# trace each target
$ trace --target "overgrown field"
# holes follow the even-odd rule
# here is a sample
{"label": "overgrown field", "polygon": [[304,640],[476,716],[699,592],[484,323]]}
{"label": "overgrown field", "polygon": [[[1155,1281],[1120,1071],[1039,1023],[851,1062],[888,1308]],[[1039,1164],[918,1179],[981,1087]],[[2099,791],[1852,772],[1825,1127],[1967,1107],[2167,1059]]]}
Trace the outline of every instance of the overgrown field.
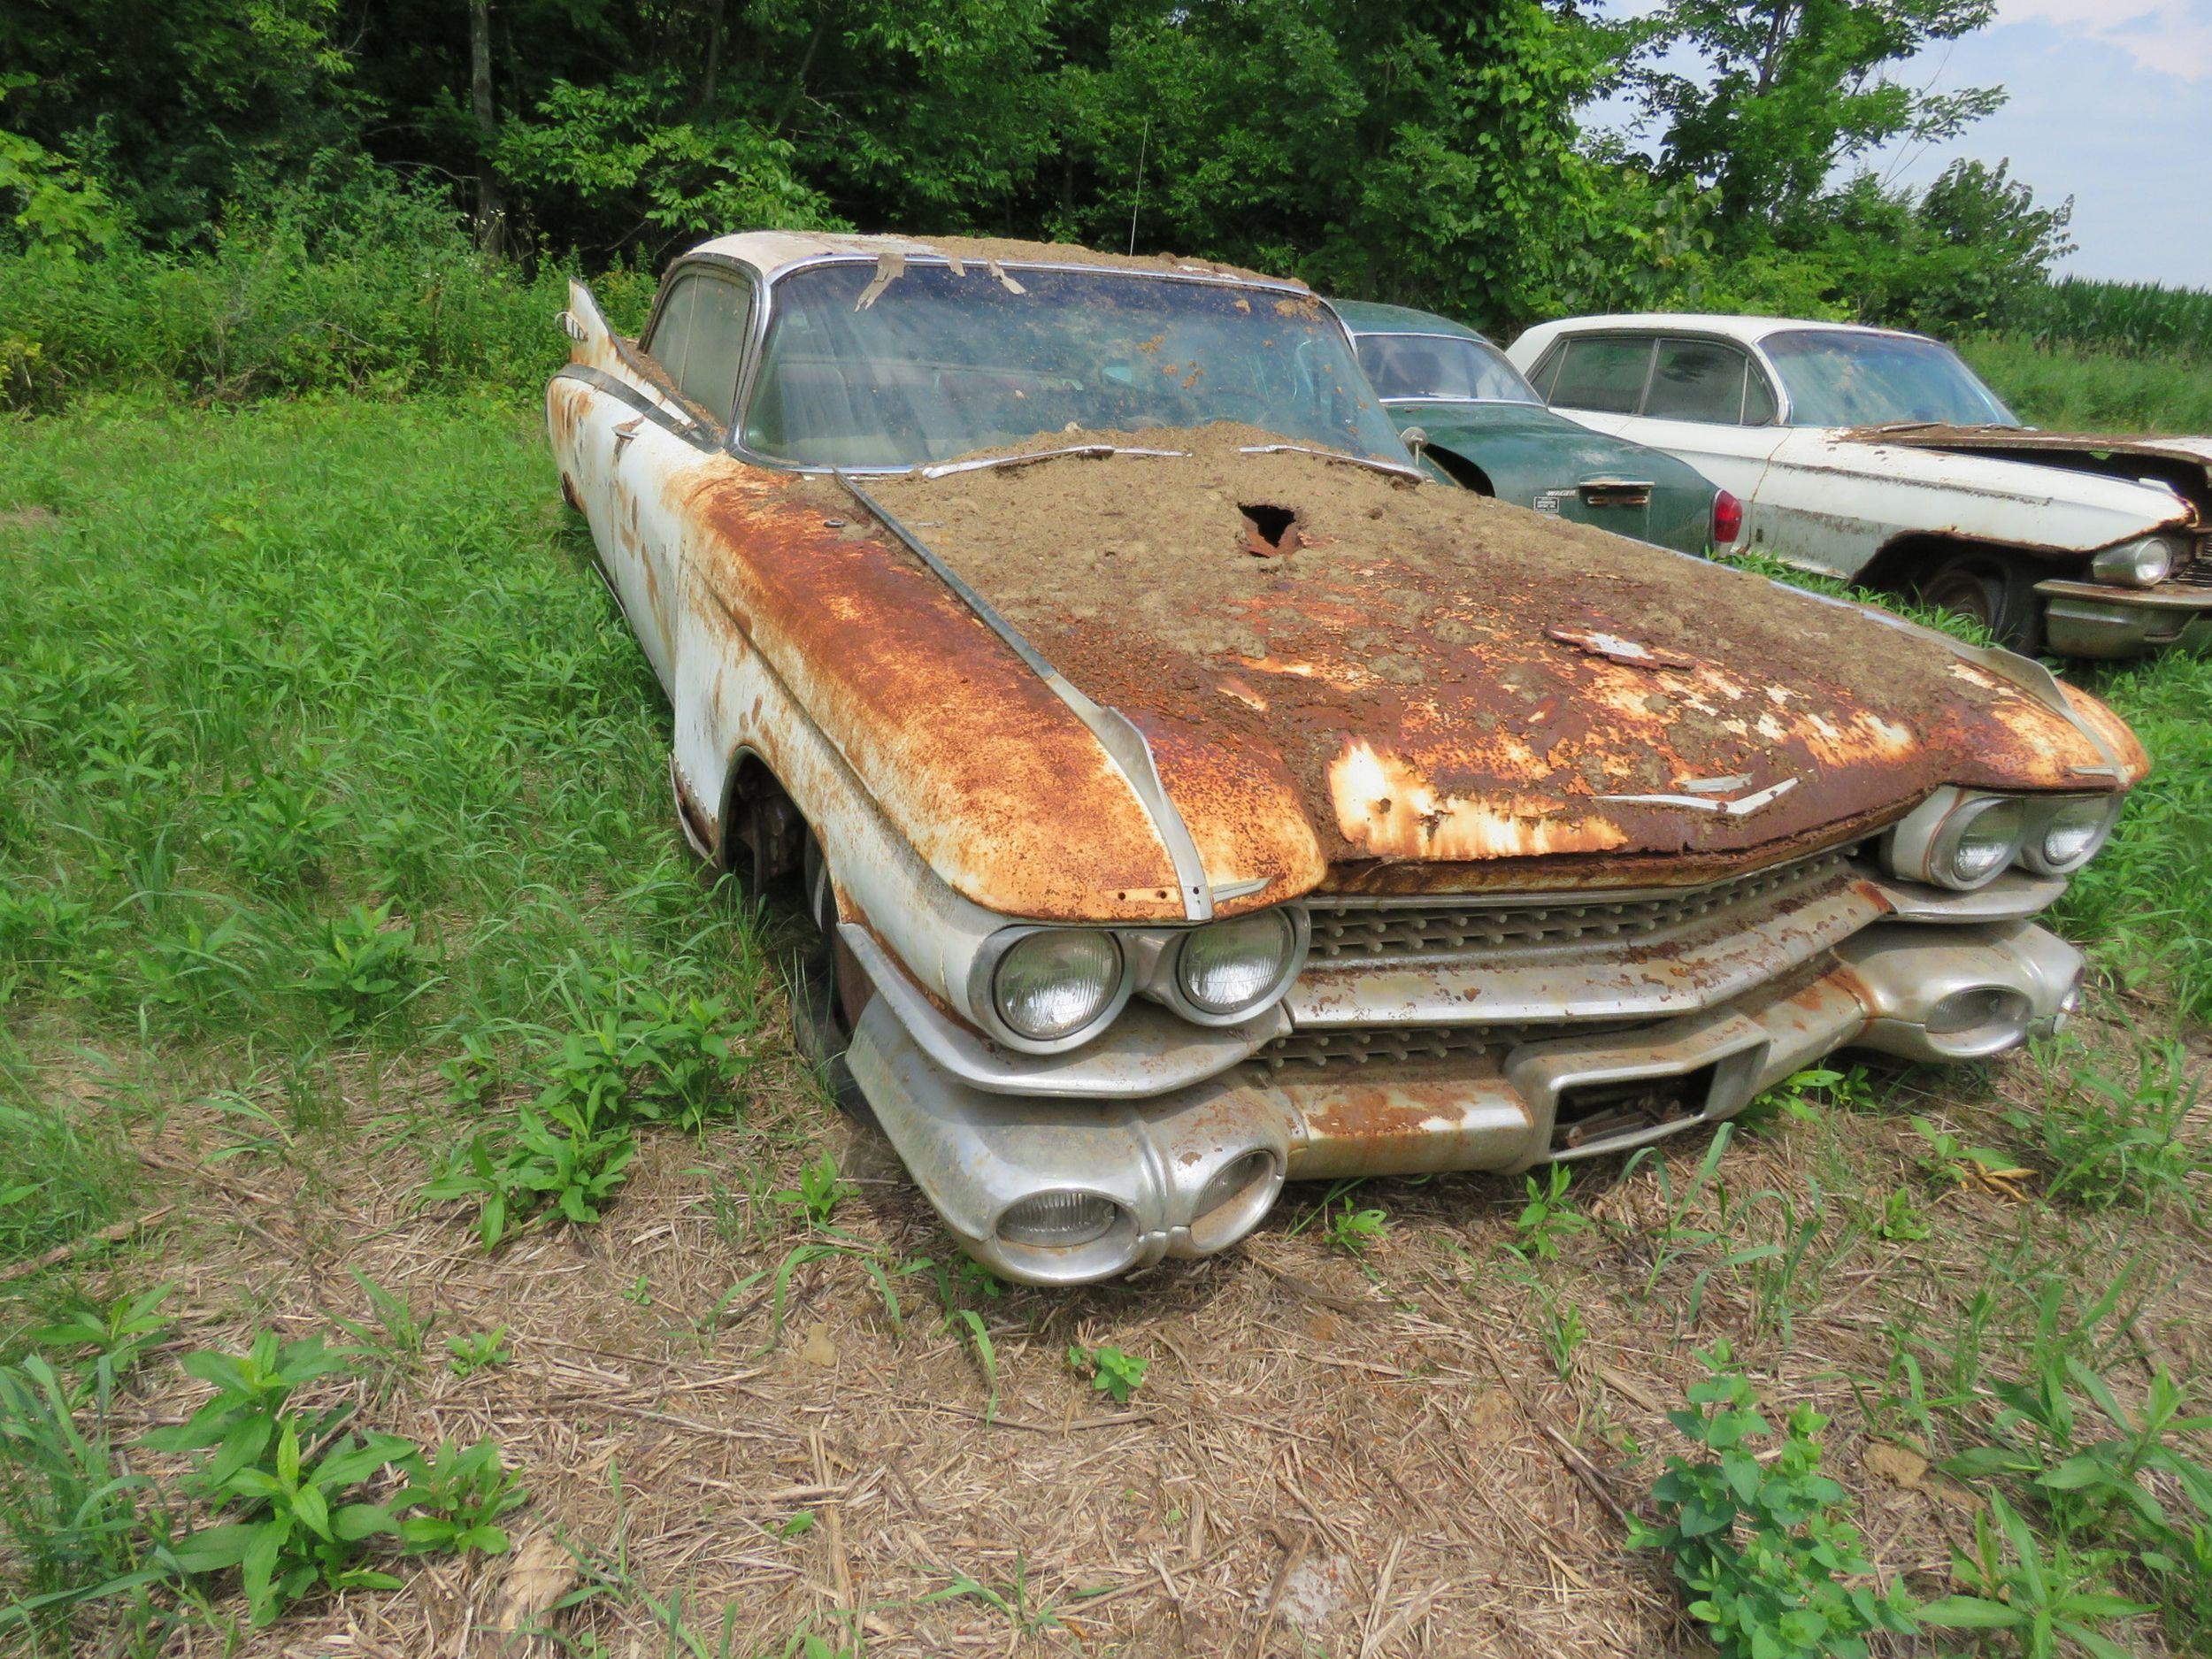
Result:
{"label": "overgrown field", "polygon": [[1722,1135],[1529,1185],[1477,1176],[1297,1190],[1242,1251],[1075,1294],[1013,1290],[966,1266],[877,1140],[840,1118],[789,1047],[774,928],[701,876],[672,826],[664,706],[557,499],[534,417],[506,393],[392,402],[341,396],[197,410],[87,403],[8,427],[0,472],[0,1259],[17,1265],[0,1317],[0,1652],[466,1653],[472,1626],[543,1628],[540,1651],[590,1654],[1641,1655],[1698,1651],[1701,1600],[1739,1653],[1780,1632],[1804,1651],[1924,1608],[1981,1627],[1876,1637],[1886,1651],[2038,1652],[2032,1620],[2092,1651],[2202,1652],[2212,1640],[2212,1492],[2194,1391],[2208,1357],[2202,1020],[2212,1011],[2212,666],[2172,661],[2093,680],[2142,730],[2160,770],[2060,918],[2101,968],[2088,1014],[2062,1042],[1990,1071],[1813,1073]]}
{"label": "overgrown field", "polygon": [[2023,420],[2051,430],[2109,433],[2139,432],[2198,434],[2212,432],[2212,360],[2162,352],[2136,355],[2085,346],[2040,344],[2024,337],[1988,337],[1958,342],[1965,358],[2008,402]]}

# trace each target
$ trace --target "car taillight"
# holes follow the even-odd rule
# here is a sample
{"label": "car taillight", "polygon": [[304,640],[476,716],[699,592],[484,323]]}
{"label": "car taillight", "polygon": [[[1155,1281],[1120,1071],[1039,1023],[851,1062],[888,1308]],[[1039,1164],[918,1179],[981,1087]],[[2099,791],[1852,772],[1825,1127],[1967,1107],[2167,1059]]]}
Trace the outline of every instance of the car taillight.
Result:
{"label": "car taillight", "polygon": [[1711,526],[1713,541],[1717,545],[1724,547],[1735,542],[1742,534],[1744,515],[1743,503],[1729,491],[1723,489],[1717,492],[1713,503]]}

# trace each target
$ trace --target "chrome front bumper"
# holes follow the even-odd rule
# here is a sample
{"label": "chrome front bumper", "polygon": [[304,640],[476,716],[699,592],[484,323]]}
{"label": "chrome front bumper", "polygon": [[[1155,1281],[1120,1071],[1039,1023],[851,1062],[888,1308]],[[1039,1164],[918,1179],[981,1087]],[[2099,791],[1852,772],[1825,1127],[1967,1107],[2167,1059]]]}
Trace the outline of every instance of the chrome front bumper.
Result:
{"label": "chrome front bumper", "polygon": [[2038,584],[2036,592],[2046,599],[2046,645],[2054,654],[2085,658],[2122,658],[2164,649],[2212,650],[2212,588],[2177,583],[2146,589],[2054,579]]}
{"label": "chrome front bumper", "polygon": [[[1899,918],[1857,930],[1788,974],[1694,1012],[1636,1025],[1511,1041],[1438,1057],[1363,1065],[1239,1064],[1227,1071],[1141,1098],[1098,1101],[981,1090],[925,1051],[887,996],[868,1003],[848,1056],[854,1075],[910,1171],[965,1248],[996,1273],[1029,1283],[1072,1284],[1103,1279],[1171,1256],[1205,1256],[1236,1243],[1271,1209],[1284,1179],[1473,1170],[1516,1172],[1542,1163],[1616,1153],[1736,1115],[1762,1092],[1838,1048],[1855,1045],[1920,1060],[1983,1058],[2054,1028],[2074,1006],[2084,960],[2047,930],[2019,919],[1932,926]],[[998,1220],[1015,1202],[1052,1189],[1098,1194],[1119,1206],[1125,1225],[1064,1253],[1000,1239]],[[1253,1153],[1259,1176],[1202,1216],[1196,1202],[1216,1175]],[[2002,1011],[1980,1027],[1954,1028],[1962,992]]]}

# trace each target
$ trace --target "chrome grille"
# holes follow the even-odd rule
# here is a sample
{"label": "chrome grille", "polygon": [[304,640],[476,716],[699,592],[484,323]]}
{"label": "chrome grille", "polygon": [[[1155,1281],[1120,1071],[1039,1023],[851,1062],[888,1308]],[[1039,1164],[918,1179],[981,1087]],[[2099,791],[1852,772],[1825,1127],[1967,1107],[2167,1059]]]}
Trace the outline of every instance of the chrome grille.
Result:
{"label": "chrome grille", "polygon": [[[1494,1051],[1500,1054],[1540,1033],[1526,1027],[1468,1025],[1464,1026],[1387,1026],[1295,1031],[1272,1040],[1256,1051],[1253,1058],[1276,1071],[1289,1065],[1330,1066],[1378,1063],[1398,1064],[1429,1060],[1467,1058]],[[1563,1025],[1541,1034],[1566,1034]]]}
{"label": "chrome grille", "polygon": [[1690,925],[1719,911],[1770,898],[1838,876],[1848,866],[1846,853],[1832,852],[1677,894],[1613,902],[1577,902],[1563,895],[1558,901],[1494,905],[1475,903],[1400,905],[1371,902],[1313,902],[1310,907],[1311,931],[1310,960],[1325,964],[1447,957],[1463,954],[1533,949],[1644,938]]}
{"label": "chrome grille", "polygon": [[2212,588],[2212,536],[2198,541],[2192,555],[2173,570],[2169,578],[2169,581],[2192,587]]}

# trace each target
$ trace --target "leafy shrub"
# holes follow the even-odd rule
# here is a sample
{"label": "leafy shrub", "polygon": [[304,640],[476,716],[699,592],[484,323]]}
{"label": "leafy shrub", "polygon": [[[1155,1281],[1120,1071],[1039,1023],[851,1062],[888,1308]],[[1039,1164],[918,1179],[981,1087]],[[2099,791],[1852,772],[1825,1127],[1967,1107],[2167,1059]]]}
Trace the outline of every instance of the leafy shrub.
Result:
{"label": "leafy shrub", "polygon": [[493,1249],[512,1231],[549,1210],[576,1225],[593,1223],[626,1178],[625,1172],[638,1148],[628,1127],[602,1123],[595,1110],[582,1102],[562,1101],[543,1110],[525,1105],[513,1126],[480,1132],[452,1156],[445,1170],[422,1188],[425,1202],[473,1200],[479,1204],[479,1235],[486,1250]]}
{"label": "leafy shrub", "polygon": [[393,921],[394,900],[388,899],[373,908],[360,904],[327,924],[322,941],[310,951],[301,988],[324,1006],[332,1031],[342,1031],[390,1010],[421,989],[434,959],[417,941],[412,926]]}
{"label": "leafy shrub", "polygon": [[[566,345],[552,320],[565,303],[565,273],[548,264],[533,273],[480,254],[442,195],[365,168],[342,177],[325,175],[231,202],[211,252],[167,254],[120,244],[97,258],[0,252],[0,408],[53,409],[93,388],[167,384],[189,396],[226,400],[326,390],[407,392],[461,385],[533,390],[565,360]],[[652,279],[617,270],[594,283],[611,318],[634,327],[652,294]]]}
{"label": "leafy shrub", "polygon": [[1730,1348],[1724,1340],[1700,1356],[1710,1375],[1688,1391],[1693,1409],[1668,1413],[1671,1422],[1713,1456],[1695,1463],[1674,1455],[1652,1491],[1660,1525],[1633,1524],[1631,1543],[1669,1554],[1676,1578],[1691,1598],[1687,1607],[1724,1659],[1776,1659],[1782,1655],[1862,1655],[1869,1632],[1911,1629],[1914,1606],[1899,1584],[1878,1594],[1864,1581],[1870,1573],[1855,1527],[1845,1517],[1845,1490],[1818,1471],[1823,1451],[1816,1437],[1829,1420],[1805,1406],[1792,1409],[1779,1447],[1764,1461],[1753,1447],[1774,1435],[1747,1379],[1729,1370]]}

